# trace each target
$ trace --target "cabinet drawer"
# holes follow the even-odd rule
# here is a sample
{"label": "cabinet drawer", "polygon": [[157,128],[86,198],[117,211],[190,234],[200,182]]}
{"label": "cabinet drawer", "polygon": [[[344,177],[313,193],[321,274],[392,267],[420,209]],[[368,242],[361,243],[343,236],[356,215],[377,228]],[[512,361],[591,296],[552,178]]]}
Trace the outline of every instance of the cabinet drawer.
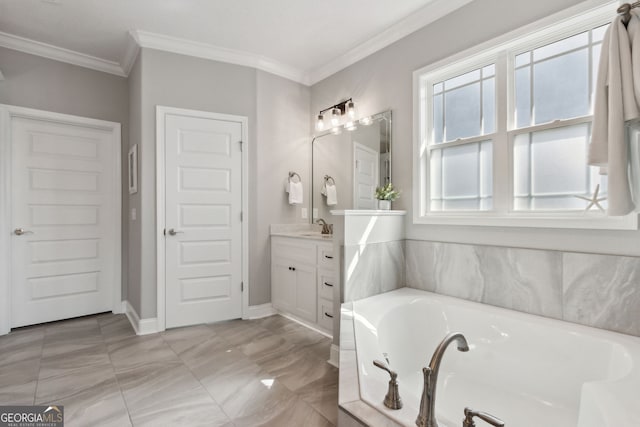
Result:
{"label": "cabinet drawer", "polygon": [[323,329],[329,331],[333,331],[333,315],[334,317],[333,308],[333,302],[328,300],[322,299],[318,299],[318,325]]}
{"label": "cabinet drawer", "polygon": [[316,245],[314,242],[310,242],[299,239],[274,236],[272,239],[272,258],[276,257],[288,259],[309,265],[315,265],[316,259]]}
{"label": "cabinet drawer", "polygon": [[334,268],[334,262],[333,245],[318,245],[317,257],[317,265],[322,268],[333,270]]}
{"label": "cabinet drawer", "polygon": [[317,276],[318,293],[318,297],[331,301],[333,300],[333,295],[335,283],[335,275],[333,271],[324,269],[319,269]]}

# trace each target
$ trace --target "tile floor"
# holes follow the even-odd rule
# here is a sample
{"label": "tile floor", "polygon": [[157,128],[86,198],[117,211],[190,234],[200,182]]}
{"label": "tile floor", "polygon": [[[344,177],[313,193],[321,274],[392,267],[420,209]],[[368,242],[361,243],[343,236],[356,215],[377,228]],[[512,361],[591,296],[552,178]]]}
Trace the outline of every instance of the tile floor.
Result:
{"label": "tile floor", "polygon": [[65,408],[65,426],[72,426],[331,426],[336,424],[338,371],[327,362],[331,340],[280,316],[248,321],[240,320],[175,329],[158,334],[137,337],[124,315],[102,314],[94,316],[19,329],[0,338],[0,405],[62,404]]}

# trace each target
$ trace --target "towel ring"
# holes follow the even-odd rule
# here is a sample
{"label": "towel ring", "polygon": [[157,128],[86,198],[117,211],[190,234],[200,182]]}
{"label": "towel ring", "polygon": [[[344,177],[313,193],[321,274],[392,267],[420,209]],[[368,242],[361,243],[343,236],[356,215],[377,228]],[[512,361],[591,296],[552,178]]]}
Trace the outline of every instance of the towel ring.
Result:
{"label": "towel ring", "polygon": [[335,185],[335,181],[334,178],[328,175],[325,175],[324,178],[325,183],[329,182],[329,179],[333,185]]}
{"label": "towel ring", "polygon": [[294,176],[297,176],[298,180],[298,182],[301,182],[301,178],[299,174],[295,172],[291,171],[290,171],[288,175],[288,178],[289,182],[293,182],[291,181]]}

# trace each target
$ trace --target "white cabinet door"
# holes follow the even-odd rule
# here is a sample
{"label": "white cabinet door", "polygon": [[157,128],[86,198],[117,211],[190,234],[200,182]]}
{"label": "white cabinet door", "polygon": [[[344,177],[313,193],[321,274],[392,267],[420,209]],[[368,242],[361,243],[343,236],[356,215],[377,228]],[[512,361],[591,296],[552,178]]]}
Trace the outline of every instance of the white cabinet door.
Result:
{"label": "white cabinet door", "polygon": [[113,235],[120,232],[114,225],[113,200],[119,181],[114,165],[116,152],[121,147],[110,132],[90,127],[26,118],[11,118],[12,173],[12,301],[11,324],[15,327],[63,319],[112,310],[115,285],[119,286],[120,277],[115,277],[115,257],[119,255],[120,247],[116,248]]}
{"label": "white cabinet door", "polygon": [[296,308],[295,313],[304,319],[316,323],[317,301],[316,271],[315,267],[303,265],[296,265],[292,267],[295,274],[296,298]]}
{"label": "white cabinet door", "polygon": [[166,328],[210,322],[242,317],[241,283],[242,279],[242,156],[241,152],[242,124],[238,122],[170,114],[165,116],[165,224],[167,232],[165,237],[166,271]]}
{"label": "white cabinet door", "polygon": [[292,269],[292,264],[289,260],[277,257],[272,261],[272,303],[275,308],[292,313],[296,311],[296,299],[297,295],[296,288],[296,275]]}

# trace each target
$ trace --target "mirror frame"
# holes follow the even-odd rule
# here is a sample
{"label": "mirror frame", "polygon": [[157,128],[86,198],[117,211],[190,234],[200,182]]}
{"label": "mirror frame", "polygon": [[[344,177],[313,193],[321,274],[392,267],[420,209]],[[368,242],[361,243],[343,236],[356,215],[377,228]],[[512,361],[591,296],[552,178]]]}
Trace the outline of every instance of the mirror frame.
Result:
{"label": "mirror frame", "polygon": [[[315,188],[314,179],[314,168],[315,164],[314,159],[314,145],[318,139],[331,135],[334,135],[333,129],[337,128],[341,130],[341,132],[353,132],[346,129],[345,124],[343,124],[333,128],[313,135],[311,142],[311,182],[310,209],[309,220],[312,225],[314,222],[314,217],[313,213],[314,205]],[[393,118],[392,110],[388,109],[370,116],[366,116],[356,121],[358,124],[367,117],[371,118],[372,123],[367,126],[373,125],[376,122],[386,120],[388,124],[387,123],[389,146],[388,150],[389,156],[389,182],[393,182],[392,175],[393,170],[392,165],[393,152],[392,148],[393,144],[392,136],[393,132],[392,126]]]}

